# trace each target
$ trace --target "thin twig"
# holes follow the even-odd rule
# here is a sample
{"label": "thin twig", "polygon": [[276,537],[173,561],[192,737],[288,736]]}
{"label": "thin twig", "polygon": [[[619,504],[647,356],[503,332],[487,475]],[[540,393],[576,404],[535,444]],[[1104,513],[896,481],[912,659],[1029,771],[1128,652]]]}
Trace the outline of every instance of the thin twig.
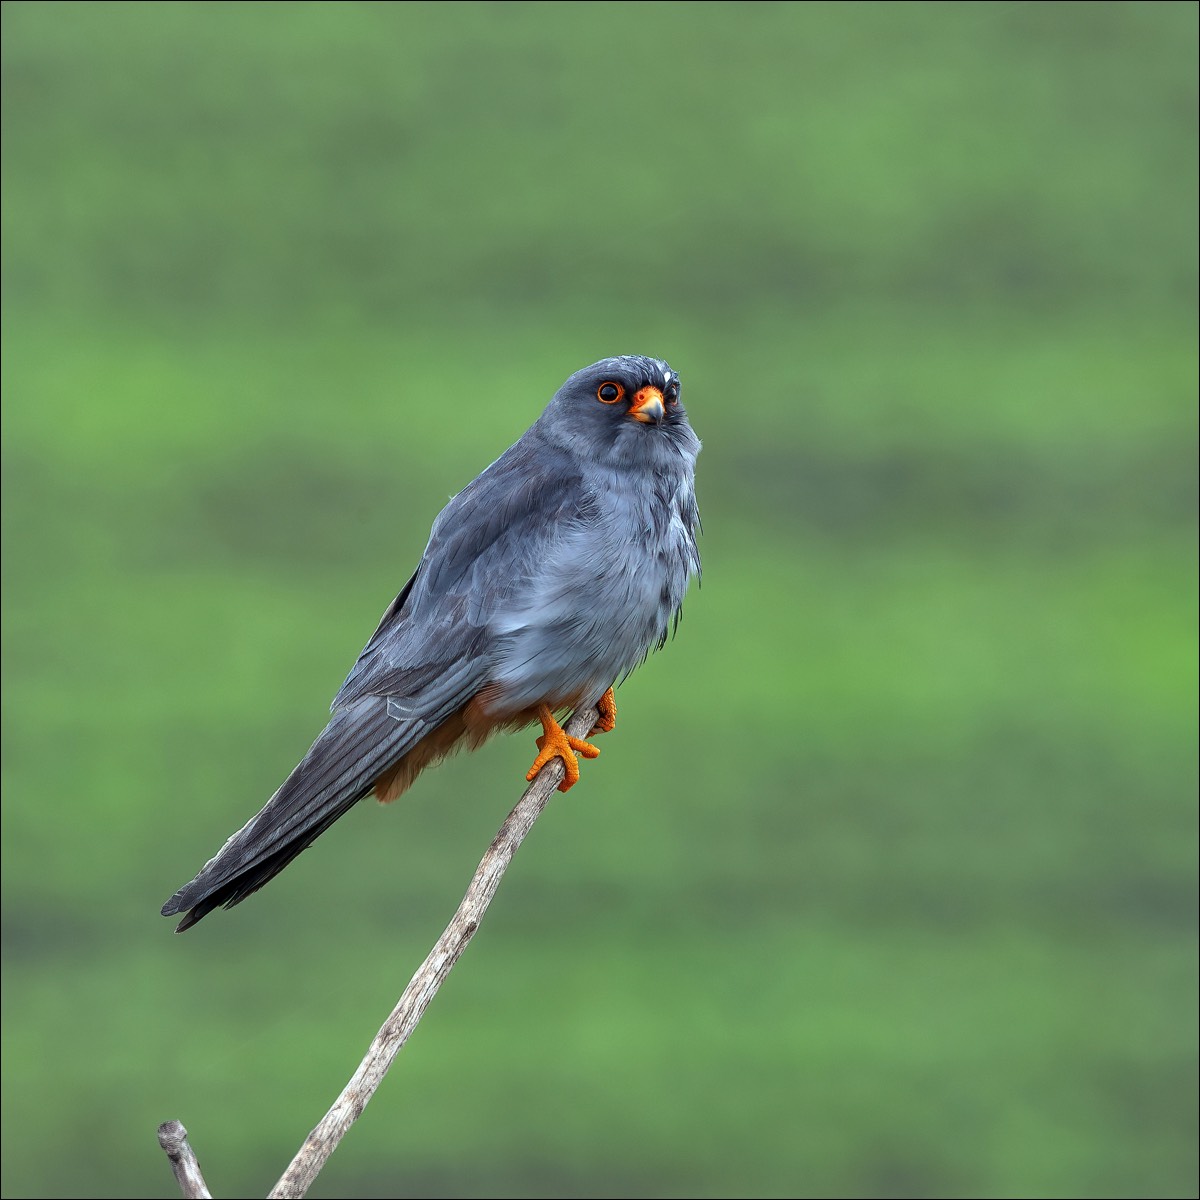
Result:
{"label": "thin twig", "polygon": [[[562,759],[554,758],[539,772],[504,822],[481,861],[460,906],[427,958],[414,974],[400,1000],[372,1042],[358,1069],[321,1122],[314,1128],[270,1195],[271,1200],[303,1197],[321,1169],[355,1120],[359,1117],[441,985],[475,933],[512,858],[565,774]],[[573,737],[586,738],[598,719],[596,708],[575,712],[565,729]]]}
{"label": "thin twig", "polygon": [[185,1127],[177,1119],[160,1124],[157,1131],[159,1143],[169,1159],[185,1200],[211,1200],[211,1194],[201,1172],[196,1156],[189,1143]]}

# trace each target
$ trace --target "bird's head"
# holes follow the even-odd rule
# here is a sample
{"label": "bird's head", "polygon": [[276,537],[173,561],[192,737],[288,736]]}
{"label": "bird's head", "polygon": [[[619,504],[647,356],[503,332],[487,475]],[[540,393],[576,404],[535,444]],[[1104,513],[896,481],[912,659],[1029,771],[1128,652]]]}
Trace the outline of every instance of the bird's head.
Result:
{"label": "bird's head", "polygon": [[663,360],[641,356],[620,356],[601,360],[572,374],[558,391],[538,423],[554,441],[591,459],[615,465],[662,462],[682,453],[693,460],[701,447],[680,399],[679,375]]}

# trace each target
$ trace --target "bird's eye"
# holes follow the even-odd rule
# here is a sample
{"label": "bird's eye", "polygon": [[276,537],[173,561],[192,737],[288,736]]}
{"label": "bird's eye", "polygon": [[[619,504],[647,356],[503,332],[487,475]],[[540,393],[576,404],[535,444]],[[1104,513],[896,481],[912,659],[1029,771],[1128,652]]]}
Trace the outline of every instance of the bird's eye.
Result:
{"label": "bird's eye", "polygon": [[625,390],[621,384],[609,381],[601,384],[597,392],[597,397],[602,403],[613,404],[622,399],[625,394]]}
{"label": "bird's eye", "polygon": [[679,400],[680,388],[678,381],[672,381],[666,388],[664,394],[664,399],[668,405],[673,405],[677,404]]}

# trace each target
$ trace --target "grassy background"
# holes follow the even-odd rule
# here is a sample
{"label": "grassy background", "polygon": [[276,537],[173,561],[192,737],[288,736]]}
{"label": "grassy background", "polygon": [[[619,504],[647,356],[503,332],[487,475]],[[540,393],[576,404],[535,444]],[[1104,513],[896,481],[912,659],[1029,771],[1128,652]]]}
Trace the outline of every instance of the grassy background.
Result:
{"label": "grassy background", "polygon": [[157,908],[266,798],[319,729],[327,700],[416,559],[439,506],[522,432],[567,373],[608,353],[656,353],[679,368],[698,433],[706,576],[675,641],[621,690],[622,724],[576,791],[552,806],[513,866],[486,924],[375,1100],[313,1189],[313,1196],[1184,1196],[1196,1194],[1196,354],[1196,6],[1189,4],[4,4],[4,1195],[141,1197],[174,1192],[154,1126],[183,1118],[217,1196],[264,1194],[330,1101],[460,897],[471,869],[520,789],[532,738],[509,737],[433,771],[395,808],[363,804],[260,896],[176,939]]}

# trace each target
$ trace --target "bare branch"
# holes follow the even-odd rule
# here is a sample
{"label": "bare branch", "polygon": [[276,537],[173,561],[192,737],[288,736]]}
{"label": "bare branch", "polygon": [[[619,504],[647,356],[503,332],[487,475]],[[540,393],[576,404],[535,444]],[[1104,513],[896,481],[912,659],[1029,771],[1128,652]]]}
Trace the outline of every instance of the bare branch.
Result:
{"label": "bare branch", "polygon": [[211,1194],[203,1177],[197,1160],[188,1140],[186,1128],[177,1119],[160,1124],[157,1132],[159,1144],[167,1155],[185,1200],[211,1200]]}
{"label": "bare branch", "polygon": [[[366,1105],[421,1018],[432,999],[476,931],[511,860],[565,774],[563,761],[557,758],[547,764],[522,795],[484,855],[460,905],[441,937],[411,980],[398,1003],[371,1044],[361,1064],[330,1110],[309,1136],[269,1196],[271,1200],[304,1197],[322,1167]],[[588,737],[599,716],[593,708],[574,713],[565,730],[574,737]]]}

